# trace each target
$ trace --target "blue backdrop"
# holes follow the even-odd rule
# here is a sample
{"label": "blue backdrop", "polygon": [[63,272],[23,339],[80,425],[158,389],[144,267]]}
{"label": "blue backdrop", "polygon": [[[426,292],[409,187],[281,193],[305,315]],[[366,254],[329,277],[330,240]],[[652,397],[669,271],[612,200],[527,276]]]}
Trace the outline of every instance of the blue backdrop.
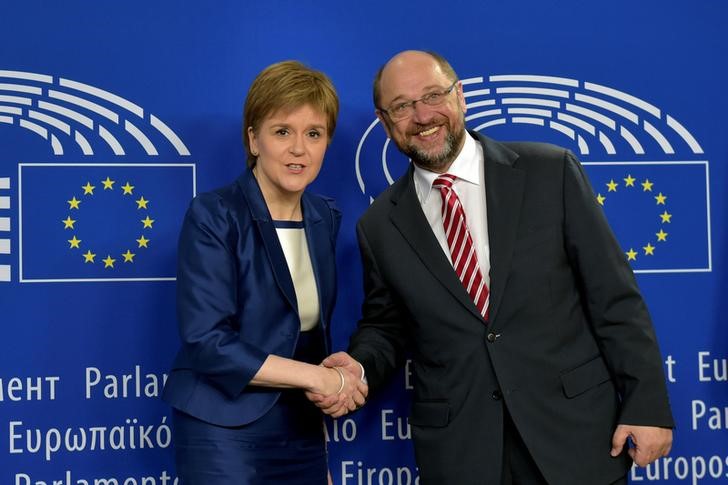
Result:
{"label": "blue backdrop", "polygon": [[[178,343],[174,310],[174,263],[177,232],[189,198],[232,180],[244,167],[240,120],[246,89],[263,67],[283,59],[299,59],[330,74],[343,102],[337,132],[314,190],[336,198],[344,212],[338,255],[340,284],[334,331],[335,348],[343,349],[358,317],[361,300],[361,272],[353,225],[371,201],[408,163],[387,141],[371,105],[371,81],[377,68],[397,51],[410,48],[436,50],[449,59],[465,83],[469,126],[495,138],[544,140],[571,148],[585,164],[597,194],[635,271],[652,313],[662,349],[677,426],[672,456],[631,474],[632,483],[726,483],[728,479],[728,332],[726,326],[726,193],[728,150],[724,115],[728,110],[725,20],[728,8],[724,2],[698,1],[522,2],[337,2],[259,1],[5,2],[0,19],[0,323],[0,483],[35,485],[55,483],[165,484],[175,482],[168,428],[169,409],[157,398]],[[355,415],[328,423],[332,473],[336,484],[417,484],[406,420],[409,376],[405,367],[386,392]]]}

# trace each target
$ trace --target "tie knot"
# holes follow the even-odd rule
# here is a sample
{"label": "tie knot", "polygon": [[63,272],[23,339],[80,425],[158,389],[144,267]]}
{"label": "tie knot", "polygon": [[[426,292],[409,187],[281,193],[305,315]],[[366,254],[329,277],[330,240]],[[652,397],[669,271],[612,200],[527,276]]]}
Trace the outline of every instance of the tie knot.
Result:
{"label": "tie knot", "polygon": [[449,173],[445,173],[438,176],[433,183],[433,188],[441,189],[444,188],[451,189],[453,184],[457,177]]}

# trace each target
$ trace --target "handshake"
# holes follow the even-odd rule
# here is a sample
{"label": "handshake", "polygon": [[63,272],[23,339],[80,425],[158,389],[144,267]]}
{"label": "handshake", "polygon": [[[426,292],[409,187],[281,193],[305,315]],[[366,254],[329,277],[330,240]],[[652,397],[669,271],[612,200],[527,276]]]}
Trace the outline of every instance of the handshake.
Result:
{"label": "handshake", "polygon": [[[334,385],[323,392],[306,391],[306,397],[318,407],[324,413],[334,418],[340,417],[363,406],[366,401],[368,390],[363,368],[358,362],[345,352],[338,352],[327,357],[321,364],[327,371],[326,379]],[[338,388],[337,392],[334,387]]]}

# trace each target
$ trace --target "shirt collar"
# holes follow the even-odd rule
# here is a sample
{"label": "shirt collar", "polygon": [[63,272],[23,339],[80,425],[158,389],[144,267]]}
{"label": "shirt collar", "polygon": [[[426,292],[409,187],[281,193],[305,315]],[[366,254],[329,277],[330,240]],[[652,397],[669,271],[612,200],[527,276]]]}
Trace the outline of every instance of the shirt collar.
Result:
{"label": "shirt collar", "polygon": [[[473,137],[466,131],[465,141],[463,147],[458,155],[449,168],[447,173],[454,175],[459,179],[471,184],[478,186],[480,185],[478,148],[477,143]],[[414,168],[414,181],[417,196],[421,204],[425,204],[432,190],[432,185],[435,180],[440,174],[427,170],[415,165]]]}

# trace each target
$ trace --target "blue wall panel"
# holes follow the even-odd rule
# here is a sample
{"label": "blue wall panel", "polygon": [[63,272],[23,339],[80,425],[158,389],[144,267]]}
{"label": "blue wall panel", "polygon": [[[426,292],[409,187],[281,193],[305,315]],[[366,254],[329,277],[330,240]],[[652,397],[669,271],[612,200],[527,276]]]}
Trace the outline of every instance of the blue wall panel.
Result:
{"label": "blue wall panel", "polygon": [[[343,349],[358,317],[361,300],[361,272],[353,225],[371,201],[408,163],[387,141],[371,106],[371,82],[376,69],[393,54],[407,48],[436,50],[449,59],[466,85],[468,126],[496,138],[544,140],[566,146],[578,154],[632,263],[654,319],[663,354],[677,426],[672,456],[632,473],[632,483],[727,483],[728,471],[728,358],[726,245],[726,114],[728,110],[725,20],[728,8],[723,2],[547,2],[532,0],[517,2],[294,2],[275,0],[263,2],[40,2],[5,2],[0,19],[0,325],[0,484],[81,483],[106,478],[128,485],[173,483],[175,476],[166,426],[170,410],[157,397],[178,343],[175,323],[173,265],[177,232],[189,197],[231,181],[244,167],[240,118],[247,86],[261,69],[278,60],[299,59],[331,75],[343,103],[338,128],[314,190],[335,197],[344,211],[338,254],[340,286],[334,331],[335,347]],[[417,483],[406,420],[409,380],[405,367],[387,390],[354,415],[328,423],[332,473],[336,484]]]}

